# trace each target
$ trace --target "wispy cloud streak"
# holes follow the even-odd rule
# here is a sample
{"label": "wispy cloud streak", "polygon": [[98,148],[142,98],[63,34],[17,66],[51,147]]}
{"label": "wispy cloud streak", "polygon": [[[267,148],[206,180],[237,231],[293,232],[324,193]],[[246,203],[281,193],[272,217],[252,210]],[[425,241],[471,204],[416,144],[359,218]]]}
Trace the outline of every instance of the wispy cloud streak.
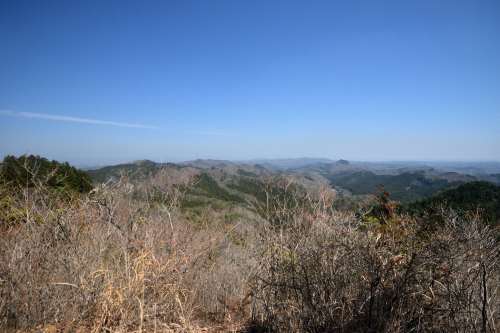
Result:
{"label": "wispy cloud streak", "polygon": [[127,123],[94,119],[75,117],[60,115],[45,114],[41,113],[21,112],[16,112],[8,110],[0,110],[0,115],[14,117],[28,118],[35,119],[39,119],[63,122],[69,122],[89,124],[131,128],[156,129],[159,127],[147,125],[132,123]]}

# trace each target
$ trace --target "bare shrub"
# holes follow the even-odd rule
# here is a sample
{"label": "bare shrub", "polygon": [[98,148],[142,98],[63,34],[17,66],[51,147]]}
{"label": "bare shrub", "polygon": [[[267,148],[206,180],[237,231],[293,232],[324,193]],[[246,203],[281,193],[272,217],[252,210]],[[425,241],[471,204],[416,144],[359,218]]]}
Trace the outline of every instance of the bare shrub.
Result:
{"label": "bare shrub", "polygon": [[[207,305],[210,299],[219,299],[223,302],[243,292],[246,279],[240,270],[246,252],[237,252],[227,245],[228,231],[223,228],[205,229],[186,223],[179,214],[177,207],[183,192],[173,186],[160,188],[165,195],[155,202],[148,200],[147,192],[142,192],[142,199],[137,198],[139,189],[124,178],[118,182],[99,186],[89,195],[66,202],[57,210],[57,203],[47,202],[51,197],[31,189],[23,202],[24,222],[3,231],[0,247],[0,327],[28,328],[51,323],[61,327],[85,326],[92,331],[176,330],[195,331],[203,325],[211,310]],[[214,271],[225,272],[226,279],[219,282],[220,286],[213,289],[207,283],[218,281],[217,273],[213,278]],[[187,187],[190,182],[186,181],[182,184]]]}
{"label": "bare shrub", "polygon": [[264,331],[295,332],[401,332],[439,331],[468,332],[473,331],[494,332],[499,326],[499,244],[495,233],[472,216],[465,220],[449,213],[443,219],[447,223],[430,228],[421,228],[423,224],[407,217],[395,215],[383,223],[366,223],[351,214],[332,209],[334,193],[326,188],[311,193],[284,178],[266,183],[265,198],[255,210],[211,211],[200,218],[211,220],[192,224],[178,207],[194,178],[192,172],[166,170],[147,180],[132,184],[125,176],[119,181],[96,187],[90,194],[62,197],[52,194],[42,182],[31,188],[22,188],[6,200],[15,213],[0,216],[15,216],[15,224],[2,224],[0,239],[0,328],[26,330],[52,325],[56,329],[70,331],[79,328],[93,332],[160,332],[235,331],[259,327]]}
{"label": "bare shrub", "polygon": [[323,209],[317,209],[296,218],[288,227],[266,232],[268,244],[256,282],[259,305],[254,315],[256,322],[270,331],[291,332],[367,331],[382,332],[416,331],[493,332],[498,328],[499,245],[492,232],[475,218],[463,221],[448,215],[446,225],[441,225],[431,234],[423,232],[416,222],[401,216],[387,224],[365,225],[350,216],[340,216],[336,212]]}

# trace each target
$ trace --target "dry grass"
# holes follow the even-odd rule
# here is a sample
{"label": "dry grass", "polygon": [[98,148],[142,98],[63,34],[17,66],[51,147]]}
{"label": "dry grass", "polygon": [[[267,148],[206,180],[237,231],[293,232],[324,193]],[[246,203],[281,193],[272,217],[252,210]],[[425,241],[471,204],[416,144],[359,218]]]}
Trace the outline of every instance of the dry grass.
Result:
{"label": "dry grass", "polygon": [[35,191],[26,192],[20,203],[25,209],[24,223],[3,230],[0,245],[0,304],[1,326],[22,329],[51,324],[58,328],[71,327],[83,327],[91,332],[178,331],[192,332],[199,331],[209,323],[213,326],[237,326],[241,324],[228,319],[230,309],[222,303],[238,298],[244,293],[249,276],[247,267],[253,260],[247,257],[252,249],[233,246],[227,236],[239,228],[236,224],[229,229],[223,225],[206,228],[190,225],[179,216],[176,207],[168,202],[154,205],[136,198],[133,186],[125,181],[111,186],[103,186],[89,196],[65,204],[63,209],[54,209],[53,204],[44,203]]}
{"label": "dry grass", "polygon": [[315,195],[299,192],[287,182],[278,182],[278,190],[269,193],[268,205],[258,208],[268,221],[242,214],[233,221],[210,221],[205,224],[191,224],[178,208],[180,200],[192,178],[164,173],[149,183],[133,185],[125,180],[100,187],[90,194],[66,201],[56,201],[41,188],[26,190],[16,197],[16,211],[22,211],[22,223],[2,228],[0,238],[0,328],[23,332],[189,332],[257,331],[270,332],[412,332],[435,331],[454,332],[499,331],[499,244],[491,231],[473,218],[465,222],[449,215],[447,225],[440,226],[430,234],[420,228],[417,222],[405,217],[397,217],[385,224],[365,225],[352,215],[332,210],[332,193],[324,192]]}

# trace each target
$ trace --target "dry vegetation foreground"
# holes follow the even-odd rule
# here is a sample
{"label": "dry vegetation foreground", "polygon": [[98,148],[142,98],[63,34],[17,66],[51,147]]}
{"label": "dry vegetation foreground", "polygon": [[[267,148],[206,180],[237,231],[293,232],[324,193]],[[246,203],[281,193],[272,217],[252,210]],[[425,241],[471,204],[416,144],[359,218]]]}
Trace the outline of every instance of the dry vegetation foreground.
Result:
{"label": "dry vegetation foreground", "polygon": [[265,205],[254,210],[219,212],[209,209],[194,223],[180,207],[185,188],[189,186],[190,178],[175,182],[164,174],[152,183],[130,184],[126,179],[96,188],[92,192],[63,198],[51,192],[41,184],[12,192],[6,189],[2,190],[0,249],[0,330],[10,332],[373,332],[493,332],[500,331],[499,246],[497,234],[473,216],[465,220],[448,212],[444,224],[432,225],[403,216],[391,215],[379,223],[365,222],[355,216],[332,209],[332,197],[326,192],[304,194],[285,182],[277,182]]}

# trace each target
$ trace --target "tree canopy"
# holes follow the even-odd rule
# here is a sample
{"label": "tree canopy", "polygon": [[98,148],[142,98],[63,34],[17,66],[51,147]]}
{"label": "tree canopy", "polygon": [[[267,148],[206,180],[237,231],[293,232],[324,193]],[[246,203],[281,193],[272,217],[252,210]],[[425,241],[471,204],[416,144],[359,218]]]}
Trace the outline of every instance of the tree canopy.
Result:
{"label": "tree canopy", "polygon": [[8,186],[21,187],[33,187],[39,185],[43,185],[53,189],[69,190],[84,193],[89,192],[92,188],[92,182],[89,176],[83,171],[77,169],[66,162],[62,163],[55,161],[49,161],[48,159],[34,155],[24,155],[17,157],[9,155],[5,157],[1,165],[0,172],[0,180]]}

